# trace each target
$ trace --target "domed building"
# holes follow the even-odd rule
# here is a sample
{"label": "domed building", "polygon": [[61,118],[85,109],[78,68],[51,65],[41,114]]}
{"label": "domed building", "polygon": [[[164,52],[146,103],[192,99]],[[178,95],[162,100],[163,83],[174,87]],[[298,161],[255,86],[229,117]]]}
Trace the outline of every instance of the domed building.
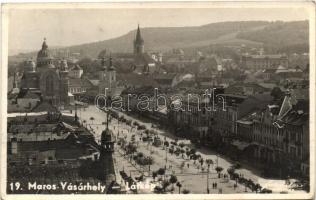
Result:
{"label": "domed building", "polygon": [[43,101],[46,101],[56,106],[66,105],[70,103],[70,96],[68,96],[68,83],[69,85],[68,76],[68,69],[67,62],[63,61],[60,69],[57,69],[53,63],[53,59],[50,55],[46,40],[45,38],[41,49],[37,55],[36,64],[31,60],[27,61],[25,65],[24,70],[23,76],[21,82],[21,90],[27,91],[39,95]]}
{"label": "domed building", "polygon": [[52,60],[52,56],[51,58],[49,51],[48,46],[46,43],[46,38],[44,38],[44,41],[42,45],[42,49],[38,52],[37,57],[37,68],[40,68],[48,64],[50,64],[48,63]]}

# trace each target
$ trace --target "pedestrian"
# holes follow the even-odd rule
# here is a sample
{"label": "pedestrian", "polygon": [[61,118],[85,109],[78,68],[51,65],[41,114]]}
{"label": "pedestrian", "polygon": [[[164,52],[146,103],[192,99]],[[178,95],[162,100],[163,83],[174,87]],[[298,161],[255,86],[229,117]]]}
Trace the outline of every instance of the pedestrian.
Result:
{"label": "pedestrian", "polygon": [[215,186],[214,183],[212,183],[212,187],[214,190]]}
{"label": "pedestrian", "polygon": [[189,163],[187,163],[187,168],[189,168]]}

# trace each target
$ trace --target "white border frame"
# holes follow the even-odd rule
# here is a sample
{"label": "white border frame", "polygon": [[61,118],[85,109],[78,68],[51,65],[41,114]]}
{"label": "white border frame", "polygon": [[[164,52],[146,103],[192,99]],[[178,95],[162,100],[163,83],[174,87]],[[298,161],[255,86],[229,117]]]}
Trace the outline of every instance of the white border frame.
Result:
{"label": "white border frame", "polygon": [[[314,198],[315,188],[315,115],[315,87],[315,18],[315,2],[309,1],[298,2],[296,1],[286,1],[274,2],[268,1],[260,2],[256,1],[234,2],[216,1],[208,2],[204,1],[196,2],[137,2],[132,0],[133,2],[122,1],[117,3],[54,3],[28,3],[26,4],[22,3],[6,4],[2,5],[1,13],[2,15],[1,26],[3,31],[1,31],[1,66],[0,70],[1,78],[1,100],[0,113],[2,113],[0,118],[1,142],[0,157],[1,155],[0,166],[0,176],[1,180],[0,189],[0,198],[7,199],[23,200],[30,199],[87,199],[136,199],[138,200],[150,198],[159,199],[218,199],[310,199]],[[134,195],[103,195],[99,194],[87,195],[20,195],[6,194],[6,174],[7,168],[6,164],[7,156],[7,137],[6,133],[7,127],[7,89],[8,37],[8,18],[7,11],[12,8],[25,9],[41,8],[52,9],[82,8],[87,9],[93,8],[97,9],[112,8],[189,8],[221,8],[225,7],[234,8],[240,8],[238,7],[249,8],[260,7],[271,8],[297,7],[297,6],[303,7],[307,9],[309,13],[309,19],[310,75],[310,163],[310,192],[306,194],[193,194],[181,195],[177,194],[149,195],[142,194]]]}

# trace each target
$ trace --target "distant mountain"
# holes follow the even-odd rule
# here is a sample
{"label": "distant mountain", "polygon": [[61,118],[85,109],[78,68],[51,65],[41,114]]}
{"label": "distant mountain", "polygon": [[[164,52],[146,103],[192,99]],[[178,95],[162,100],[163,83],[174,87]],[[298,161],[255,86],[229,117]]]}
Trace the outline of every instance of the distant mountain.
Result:
{"label": "distant mountain", "polygon": [[[254,42],[243,39],[236,39],[235,36],[239,31],[254,30],[258,28],[262,28],[269,24],[269,22],[261,21],[250,21],[248,22],[223,22],[194,27],[170,27],[148,28],[141,28],[141,34],[145,42],[145,49],[148,51],[166,51],[175,48],[181,48],[193,46],[203,46],[208,44],[220,42],[221,43],[230,42],[250,43],[259,44],[258,42]],[[71,52],[79,52],[92,57],[96,57],[101,50],[106,49],[112,52],[133,52],[133,41],[136,34],[136,30],[134,30],[120,37],[108,40],[97,42],[68,47]],[[227,38],[223,37],[227,35]]]}
{"label": "distant mountain", "polygon": [[245,39],[258,42],[261,42],[267,45],[276,45],[280,46],[289,45],[295,45],[299,44],[308,43],[309,32],[308,21],[285,22],[278,21],[276,22],[269,23],[269,25],[260,30],[256,30],[244,31],[237,34],[236,37],[241,39]]}
{"label": "distant mountain", "polygon": [[264,49],[271,49],[272,51],[288,53],[299,52],[309,52],[309,26],[308,21],[304,21],[284,22],[278,21],[271,23],[267,26],[262,29],[256,30],[244,31],[237,34],[236,38],[249,40],[263,43],[266,48]]}
{"label": "distant mountain", "polygon": [[[285,49],[289,46],[295,45],[304,49],[308,43],[308,21],[284,22],[250,21],[244,21],[240,22],[226,22],[214,23],[201,26],[191,27],[170,27],[148,28],[141,28],[141,33],[145,43],[145,51],[167,51],[173,48],[185,48],[205,46],[213,44],[241,44],[261,46],[267,45],[271,48]],[[136,29],[124,35],[119,37],[103,41],[67,47],[71,52],[78,52],[82,55],[94,58],[103,50],[106,49],[112,52],[133,52],[133,43],[136,33]]]}

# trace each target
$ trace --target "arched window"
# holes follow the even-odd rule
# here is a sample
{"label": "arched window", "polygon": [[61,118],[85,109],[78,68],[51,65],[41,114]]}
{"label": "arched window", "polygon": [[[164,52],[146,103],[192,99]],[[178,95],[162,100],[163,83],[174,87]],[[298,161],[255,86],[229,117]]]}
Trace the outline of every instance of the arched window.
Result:
{"label": "arched window", "polygon": [[48,75],[46,78],[46,93],[49,95],[53,95],[54,93],[54,80],[52,75]]}

